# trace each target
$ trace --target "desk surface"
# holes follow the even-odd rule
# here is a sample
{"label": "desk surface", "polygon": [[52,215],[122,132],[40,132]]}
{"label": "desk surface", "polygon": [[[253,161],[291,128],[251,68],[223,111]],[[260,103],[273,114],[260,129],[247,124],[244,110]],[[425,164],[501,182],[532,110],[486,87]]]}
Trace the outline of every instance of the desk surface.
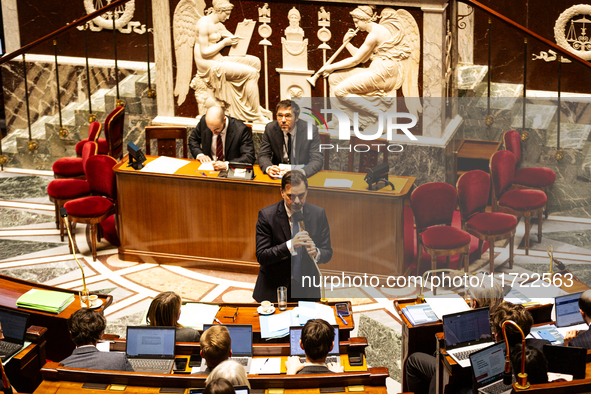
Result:
{"label": "desk surface", "polygon": [[[125,158],[115,166],[118,191],[118,224],[120,240],[119,257],[124,260],[172,264],[210,269],[257,274],[259,267],[255,254],[256,246],[256,224],[259,210],[281,200],[280,180],[274,180],[263,174],[258,166],[254,167],[255,179],[251,181],[221,178],[213,173],[201,174],[199,161],[191,160],[173,175],[152,173],[133,170]],[[306,202],[325,208],[331,231],[331,242],[334,253],[330,262],[322,266],[324,273],[335,275],[347,274],[390,275],[401,274],[405,271],[404,238],[404,202],[413,187],[415,177],[389,176],[396,189],[392,192],[388,186],[378,191],[366,191],[365,174],[328,171],[322,171],[309,179],[309,193]],[[322,187],[327,178],[345,178],[354,181],[351,189]],[[148,157],[149,162],[156,157]]]}

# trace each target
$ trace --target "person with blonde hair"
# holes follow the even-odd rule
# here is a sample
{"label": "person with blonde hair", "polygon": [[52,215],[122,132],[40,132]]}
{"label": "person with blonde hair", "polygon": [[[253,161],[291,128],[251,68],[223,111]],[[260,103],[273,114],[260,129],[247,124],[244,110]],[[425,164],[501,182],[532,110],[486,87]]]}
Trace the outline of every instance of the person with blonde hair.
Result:
{"label": "person with blonde hair", "polygon": [[221,363],[230,358],[232,354],[231,345],[231,338],[227,327],[220,325],[215,325],[204,331],[199,343],[201,348],[200,354],[205,361],[207,366],[204,372],[206,374],[210,373]]}
{"label": "person with blonde hair", "polygon": [[215,367],[206,380],[206,386],[211,382],[221,378],[226,379],[235,387],[242,386],[247,386],[250,390],[250,384],[247,378],[246,372],[243,366],[237,362],[233,360],[226,360],[221,363]]}
{"label": "person with blonde hair", "polygon": [[179,295],[171,291],[167,291],[159,294],[152,301],[148,310],[147,319],[148,326],[169,326],[176,327],[176,342],[199,342],[200,338],[200,332],[190,327],[184,327],[178,322],[181,312],[181,299]]}
{"label": "person with blonde hair", "polygon": [[471,299],[471,308],[473,309],[485,307],[489,307],[491,317],[498,307],[503,302],[504,296],[504,292],[499,282],[493,279],[491,284],[490,277],[486,279],[486,274],[482,274],[484,275],[479,281],[480,286],[476,286],[468,288],[468,294]]}

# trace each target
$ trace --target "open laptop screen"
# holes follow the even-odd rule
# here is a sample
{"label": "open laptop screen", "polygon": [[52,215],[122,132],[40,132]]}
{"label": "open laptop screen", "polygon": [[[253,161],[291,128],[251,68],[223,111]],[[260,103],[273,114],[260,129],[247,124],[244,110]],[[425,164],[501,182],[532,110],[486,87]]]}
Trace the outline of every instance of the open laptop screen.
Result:
{"label": "open laptop screen", "polygon": [[0,322],[2,326],[2,331],[6,341],[21,344],[23,344],[30,314],[16,311],[14,311],[0,307]]}
{"label": "open laptop screen", "polygon": [[159,327],[144,326],[140,327],[127,327],[126,350],[127,356],[132,357],[163,358],[173,358],[175,345],[176,331],[175,327]]}
{"label": "open laptop screen", "polygon": [[[290,327],[290,355],[303,356],[305,355],[305,351],[301,348],[300,343],[301,335],[303,327]],[[334,345],[332,349],[328,354],[331,355],[338,355],[340,343],[339,342],[339,330],[338,326],[333,326],[335,332]]]}
{"label": "open laptop screen", "polygon": [[489,384],[501,378],[504,371],[504,366],[506,346],[504,341],[483,349],[470,355],[471,367],[472,365],[475,380],[478,386],[481,387]]}
{"label": "open laptop screen", "polygon": [[489,318],[489,308],[481,308],[460,313],[447,315],[443,316],[443,326],[446,344],[446,347],[453,347],[457,345],[492,339],[492,335]]}
{"label": "open laptop screen", "polygon": [[[239,325],[231,324],[229,325],[225,325],[229,332],[231,340],[231,348],[233,356],[252,356],[252,325]],[[205,331],[213,325],[208,324],[204,324],[203,329]]]}
{"label": "open laptop screen", "polygon": [[578,301],[582,292],[575,293],[569,294],[555,298],[556,321],[556,327],[566,327],[577,324],[584,323],[583,319],[579,311]]}

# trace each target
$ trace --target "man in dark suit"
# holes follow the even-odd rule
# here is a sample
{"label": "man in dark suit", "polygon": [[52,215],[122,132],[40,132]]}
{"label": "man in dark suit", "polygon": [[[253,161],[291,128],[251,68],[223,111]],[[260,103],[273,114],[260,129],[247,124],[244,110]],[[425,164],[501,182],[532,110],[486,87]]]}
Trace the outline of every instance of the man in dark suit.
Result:
{"label": "man in dark suit", "polygon": [[[319,279],[314,262],[321,264],[331,261],[332,253],[329,224],[324,209],[310,204],[306,204],[308,186],[306,177],[300,171],[290,171],[283,176],[281,189],[282,201],[260,210],[256,227],[256,254],[260,267],[259,273],[252,298],[260,302],[264,300],[277,301],[277,287],[282,286],[288,287],[288,296],[291,300],[302,299],[320,299],[320,291],[319,284]],[[299,215],[300,211],[303,215],[303,221],[292,221],[292,216]]]}
{"label": "man in dark suit", "polygon": [[278,103],[276,111],[276,120],[267,124],[262,139],[258,157],[258,162],[263,172],[278,178],[281,174],[278,164],[304,165],[302,171],[309,178],[323,168],[324,157],[320,149],[320,139],[317,128],[313,125],[313,133],[312,140],[308,140],[307,132],[308,124],[299,118],[300,109],[298,105],[290,100],[283,100]]}
{"label": "man in dark suit", "polygon": [[228,169],[228,162],[235,162],[253,164],[255,159],[255,152],[250,129],[240,120],[225,115],[221,107],[214,106],[209,108],[196,127],[189,138],[188,144],[191,152],[194,157],[203,163],[214,161],[213,167],[216,171],[221,170]]}
{"label": "man in dark suit", "polygon": [[96,348],[96,344],[101,337],[106,325],[106,318],[94,310],[83,308],[73,313],[67,322],[71,338],[76,347],[71,356],[70,356],[60,362],[66,367],[118,371],[134,371],[124,353],[115,352],[111,353],[107,352],[101,352]]}
{"label": "man in dark suit", "polygon": [[[587,349],[591,349],[591,330],[579,331],[574,330],[568,331],[564,339],[565,345],[569,346],[580,347]],[[581,314],[585,323],[589,326],[591,323],[591,290],[587,290],[581,294],[578,302]]]}

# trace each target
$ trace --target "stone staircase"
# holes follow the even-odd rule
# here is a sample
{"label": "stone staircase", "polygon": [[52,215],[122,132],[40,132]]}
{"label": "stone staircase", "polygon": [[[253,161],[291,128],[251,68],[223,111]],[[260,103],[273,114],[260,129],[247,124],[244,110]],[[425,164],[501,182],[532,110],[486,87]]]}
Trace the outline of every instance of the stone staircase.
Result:
{"label": "stone staircase", "polygon": [[[62,125],[69,133],[64,137],[59,136],[60,127],[58,114],[40,117],[31,127],[32,139],[38,143],[37,151],[29,152],[29,134],[27,128],[15,130],[2,140],[3,153],[10,158],[7,167],[25,168],[43,170],[51,170],[53,162],[59,158],[76,155],[75,150],[76,143],[88,136],[89,100],[80,103],[74,101],[61,108]],[[147,97],[148,84],[147,73],[129,75],[119,82],[119,91],[120,99],[126,102],[124,138],[125,145],[131,141],[137,144],[143,145],[143,130],[157,114],[156,99]],[[108,89],[99,89],[91,95],[92,111],[97,117],[97,121],[103,123],[108,114],[115,108],[116,96],[116,87]],[[151,69],[151,79],[154,80],[155,70]],[[104,138],[104,131],[101,131],[101,138]],[[152,90],[156,86],[152,81]]]}

